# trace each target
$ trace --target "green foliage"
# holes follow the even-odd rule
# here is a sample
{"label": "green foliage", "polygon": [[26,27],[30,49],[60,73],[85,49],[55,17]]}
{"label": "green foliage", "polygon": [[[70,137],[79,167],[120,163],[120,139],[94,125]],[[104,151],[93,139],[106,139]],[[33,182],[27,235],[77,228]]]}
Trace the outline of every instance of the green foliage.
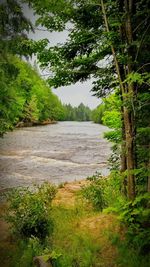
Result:
{"label": "green foliage", "polygon": [[39,112],[38,105],[37,107],[38,101],[36,95],[32,95],[31,98],[24,106],[23,114],[24,118],[22,118],[26,121],[30,122],[34,122],[38,121],[39,117]]}
{"label": "green foliage", "polygon": [[[121,194],[122,190],[122,187],[124,179],[124,175],[121,176],[119,172],[113,171],[110,176],[100,187],[99,192],[98,191],[100,177],[92,177],[92,181],[91,184],[87,185],[87,191],[83,192],[83,197],[85,197],[94,205],[98,205],[99,209],[99,200],[101,204],[101,189],[102,191],[104,200],[100,206],[104,203],[105,212],[113,212],[119,215],[120,220],[126,228],[125,240],[121,245],[123,250],[124,248],[127,252],[130,248],[133,252],[133,256],[135,257],[135,261],[138,265],[140,261],[139,255],[141,255],[141,261],[143,258],[143,262],[145,262],[142,255],[146,255],[149,253],[150,239],[150,220],[149,222],[150,214],[150,197],[149,193],[140,194],[136,197],[134,201],[129,201]],[[133,258],[133,262],[131,261],[129,266],[137,266],[133,264],[134,260]],[[125,258],[125,261],[128,261],[130,259]],[[96,183],[98,185],[95,190]],[[125,266],[124,264],[120,266]],[[85,189],[82,190],[86,190],[86,186]],[[122,251],[119,252],[122,253]]]}
{"label": "green foliage", "polygon": [[3,56],[0,56],[1,60],[0,67],[1,80],[0,81],[0,135],[1,135],[6,131],[13,128],[13,124],[17,122],[17,118],[23,106],[24,101],[23,100],[16,91],[13,83],[16,78],[18,74],[18,70],[16,66],[11,63],[11,60],[10,62],[6,56],[5,62]]}
{"label": "green foliage", "polygon": [[21,1],[13,0],[7,0],[5,1],[1,1],[0,4],[0,55],[2,52],[3,56],[6,53],[19,54],[23,55],[23,49],[22,51],[18,51],[18,44],[20,44],[23,40],[27,40],[28,39],[27,35],[29,31],[33,31],[33,27],[32,24],[29,19],[27,19],[24,15],[23,8],[20,2]]}
{"label": "green foliage", "polygon": [[38,255],[42,255],[42,254],[44,250],[44,245],[40,243],[40,240],[36,237],[33,236],[26,240],[19,240],[17,243],[17,249],[15,253],[12,258],[12,265],[10,266],[21,267],[19,266],[26,267],[31,267],[35,266],[33,263],[33,257],[37,256]]}
{"label": "green foliage", "polygon": [[95,210],[99,210],[101,211],[104,209],[109,209],[109,207],[113,207],[113,211],[114,211],[116,206],[116,210],[118,210],[125,202],[124,198],[121,194],[122,190],[122,185],[124,177],[120,175],[119,171],[114,170],[116,171],[111,171],[111,174],[107,177],[102,177],[100,173],[97,173],[91,177],[88,177],[87,180],[88,181],[87,185],[83,186],[83,187],[81,191],[82,196],[93,206]]}
{"label": "green foliage", "polygon": [[132,73],[128,75],[126,80],[125,81],[129,82],[131,84],[136,82],[137,84],[142,85],[142,84],[147,82],[148,84],[150,81],[150,74],[146,72],[142,74],[138,72],[132,72]]}
{"label": "green foliage", "polygon": [[100,105],[95,109],[92,111],[92,121],[95,121],[93,122],[98,123],[102,124],[103,123],[102,119],[105,111],[105,106],[106,105],[102,104]]}
{"label": "green foliage", "polygon": [[64,117],[64,109],[61,103],[58,99],[57,96],[52,93],[51,90],[45,81],[42,80],[37,72],[27,63],[21,60],[17,57],[11,55],[7,55],[5,59],[2,57],[3,62],[0,65],[1,80],[0,85],[1,86],[0,93],[1,98],[0,103],[0,109],[1,107],[0,116],[0,133],[1,135],[10,129],[12,129],[18,122],[29,123],[39,123],[43,121],[50,120],[62,120]]}
{"label": "green foliage", "polygon": [[118,255],[115,262],[116,262],[116,266],[124,267],[128,266],[129,267],[149,267],[150,265],[150,259],[149,254],[145,255],[141,255],[137,249],[133,247],[132,242],[129,243],[127,240],[123,239],[120,238],[119,234],[113,233],[109,233],[109,238],[112,244],[112,245],[117,247]]}
{"label": "green foliage", "polygon": [[70,266],[74,267],[78,266],[79,267],[83,267],[98,266],[99,259],[99,255],[100,247],[96,244],[95,244],[90,236],[86,233],[81,233],[73,236],[70,248],[69,247],[69,252],[65,249],[62,250],[63,254],[59,259],[54,262],[54,266],[57,267],[63,267]]}
{"label": "green foliage", "polygon": [[84,105],[82,102],[78,107],[72,107],[69,103],[68,105],[64,105],[65,114],[64,119],[66,121],[90,121],[91,119],[91,111],[89,107]]}
{"label": "green foliage", "polygon": [[[53,76],[48,78],[48,82],[55,87],[66,85],[80,81],[82,82],[93,77],[94,79],[92,92],[99,97],[114,97],[113,93],[117,91],[115,97],[119,96],[116,102],[116,108],[113,101],[109,99],[110,103],[103,118],[104,123],[118,132],[118,141],[121,135],[121,128],[126,131],[125,135],[121,137],[122,144],[122,156],[129,158],[127,144],[127,128],[131,125],[131,131],[129,131],[130,138],[135,140],[132,143],[133,159],[137,156],[137,160],[135,168],[142,164],[148,166],[147,162],[147,158],[140,156],[140,151],[144,152],[144,147],[149,147],[149,140],[139,142],[138,130],[143,124],[145,129],[149,127],[148,113],[149,109],[149,80],[150,54],[148,49],[150,40],[149,29],[149,2],[140,0],[129,3],[112,0],[101,1],[101,3],[94,1],[89,1],[63,0],[59,1],[55,0],[46,1],[42,4],[37,0],[30,0],[30,4],[39,16],[37,23],[45,27],[49,30],[62,31],[69,27],[67,40],[61,44],[60,43],[52,47],[45,47],[37,55],[42,67],[48,67],[53,72]],[[62,13],[62,5],[65,6]],[[125,121],[125,111],[127,116]],[[130,27],[127,27],[129,21]],[[108,27],[105,26],[107,21]],[[128,166],[123,167],[128,169]],[[140,137],[142,140],[142,133]]]}
{"label": "green foliage", "polygon": [[[33,30],[32,24],[25,16],[23,12],[23,8],[19,1],[15,0],[10,0],[8,1],[2,1],[0,4],[0,66],[0,74],[1,78],[0,85],[0,135],[2,135],[9,130],[12,130],[15,125],[20,121],[33,123],[49,119],[53,120],[54,106],[63,111],[63,108],[58,98],[54,96],[46,83],[41,79],[39,75],[31,66],[15,56],[16,55],[25,55],[27,59],[32,52],[37,50],[40,51],[48,44],[47,40],[42,40],[36,43],[31,40],[29,42],[27,35],[28,32]],[[57,120],[58,116],[56,114],[55,119]]]}
{"label": "green foliage", "polygon": [[103,211],[102,210],[108,205],[106,197],[106,189],[107,183],[108,183],[106,178],[101,176],[99,173],[95,173],[97,174],[92,176],[93,177],[88,177],[87,180],[91,182],[90,183],[82,188],[81,193],[84,198],[90,203],[93,205],[94,209]]}
{"label": "green foliage", "polygon": [[112,153],[109,159],[110,169],[113,170],[118,170],[120,167],[120,156],[121,152],[120,145],[122,139],[121,128],[122,123],[121,122],[121,115],[120,111],[121,107],[121,102],[116,90],[116,93],[112,94],[104,99],[103,100],[104,103],[97,108],[94,112],[95,116],[99,116],[95,118],[96,121],[96,118],[100,119],[100,122],[105,125],[114,130],[112,130],[104,133],[105,138],[113,143],[113,146],[111,147]]}
{"label": "green foliage", "polygon": [[105,138],[114,143],[117,144],[121,142],[121,135],[120,130],[112,130],[114,131],[105,132],[104,135]]}
{"label": "green foliage", "polygon": [[[149,253],[150,239],[150,225],[149,221],[150,215],[150,197],[149,193],[141,194],[137,195],[134,201],[128,201],[121,193],[123,189],[124,174],[120,175],[120,172],[112,171],[110,176],[107,181],[103,189],[105,199],[107,206],[104,212],[114,212],[119,215],[120,220],[126,228],[126,238],[124,243],[122,244],[123,248],[128,249],[124,247],[127,246],[133,250],[133,255],[138,258],[138,254],[142,255],[146,255]],[[137,256],[136,254],[137,251]]]}
{"label": "green foliage", "polygon": [[104,125],[109,126],[107,127],[112,128],[116,130],[114,131],[121,129],[121,116],[120,112],[121,108],[121,101],[116,91],[114,94],[113,94],[102,100],[104,101],[105,109],[102,119]]}
{"label": "green foliage", "polygon": [[111,147],[112,153],[109,159],[110,167],[111,170],[118,170],[120,166],[120,156],[121,152],[120,145],[122,139],[121,130],[121,115],[120,111],[121,107],[121,102],[117,93],[113,94],[112,94],[104,99],[103,98],[103,103],[94,110],[93,109],[92,115],[92,119],[94,122],[101,123],[114,130],[112,130],[104,133],[104,137],[110,141],[113,142],[113,146]]}
{"label": "green foliage", "polygon": [[[53,241],[52,250],[56,252],[59,256],[60,253],[62,255],[53,261],[53,265],[59,267],[74,266],[87,267],[94,266],[98,266],[100,259],[100,255],[101,245],[94,241],[94,239],[89,232],[78,227],[81,221],[89,215],[89,211],[84,210],[81,204],[77,203],[75,208],[65,208],[62,206],[54,207],[52,211],[52,219],[53,217],[55,228],[54,226]],[[63,218],[63,223],[61,222]]]}
{"label": "green foliage", "polygon": [[146,255],[149,251],[150,243],[150,220],[149,222],[150,214],[150,208],[149,210],[150,204],[150,195],[148,193],[141,195],[137,196],[133,202],[128,202],[124,205],[120,211],[120,217],[122,221],[126,224],[128,228],[127,233],[127,239],[129,243],[132,242],[133,246],[141,253]]}
{"label": "green foliage", "polygon": [[110,110],[112,111],[105,111],[103,117],[103,124],[106,125],[111,128],[115,128],[116,129],[121,128],[121,125],[120,112],[115,110]]}
{"label": "green foliage", "polygon": [[[148,193],[138,195],[134,201],[129,201],[119,193],[122,191],[121,181],[123,178],[119,180],[119,172],[118,174],[115,172],[112,177],[110,177],[107,189],[107,199],[109,199],[109,204],[108,202],[109,207],[105,209],[105,212],[114,212],[119,215],[120,220],[126,228],[125,235],[125,239],[123,243],[118,246],[120,246],[127,251],[131,249],[133,251],[133,255],[138,263],[139,261],[138,255],[146,255],[149,253],[150,239],[150,223],[149,225],[150,211],[149,207],[150,203],[150,197]],[[125,258],[125,261],[129,260]],[[133,266],[137,266],[134,263]],[[120,265],[123,266],[125,265]],[[131,266],[133,265],[128,265]]]}
{"label": "green foliage", "polygon": [[[98,265],[99,261],[100,245],[94,242],[93,238],[88,232],[81,230],[80,232],[76,224],[82,219],[83,215],[82,207],[78,206],[78,207],[74,209],[70,209],[59,206],[60,207],[54,206],[51,212],[51,216],[54,223],[54,230],[52,236],[48,236],[46,240],[41,240],[36,237],[32,237],[28,239],[22,240],[17,240],[17,249],[13,256],[12,265],[17,267],[21,266],[26,267],[33,266],[33,256],[42,256],[43,260],[47,261],[50,258],[53,266],[57,267],[76,266],[85,266],[90,267],[92,263]],[[87,214],[84,210],[84,215]]]}
{"label": "green foliage", "polygon": [[12,257],[12,262],[11,266],[20,267],[20,266],[27,267],[31,267],[35,266],[34,261],[34,257],[40,256],[43,260],[45,262],[46,262],[50,259],[53,264],[54,267],[55,265],[55,263],[61,255],[61,254],[53,250],[51,250],[51,245],[47,238],[43,243],[43,239],[42,241],[36,237],[33,237],[33,236],[26,240],[21,240],[17,241],[16,246],[17,244],[17,248],[14,255]]}
{"label": "green foliage", "polygon": [[[140,0],[130,2],[122,1],[108,0],[99,2],[92,0],[84,1],[68,0],[64,1],[50,0],[41,4],[38,0],[30,0],[30,4],[39,16],[36,24],[44,26],[51,31],[53,30],[62,31],[69,27],[67,40],[52,47],[45,46],[37,55],[42,67],[48,67],[53,72],[53,76],[48,78],[48,82],[55,87],[66,85],[80,81],[82,82],[92,77],[94,79],[92,92],[99,97],[107,97],[109,94],[109,106],[106,102],[106,110],[103,119],[104,123],[115,130],[116,132],[106,136],[111,140],[117,142],[118,146],[122,146],[121,153],[121,158],[119,154],[117,158],[125,159],[121,169],[129,169],[128,165],[132,165],[134,169],[139,168],[144,164],[148,170],[148,165],[147,157],[143,157],[145,148],[148,155],[149,143],[148,137],[144,140],[139,130],[143,125],[146,131],[149,126],[149,119],[148,115],[149,107],[149,79],[150,55],[148,47],[150,42],[149,27],[149,2]],[[129,139],[134,141],[130,143],[133,146],[131,156],[128,147]],[[125,164],[130,157],[131,164]],[[62,5],[65,6],[62,13]],[[111,98],[116,98],[114,102]],[[125,129],[126,133],[122,134]]]}
{"label": "green foliage", "polygon": [[14,233],[18,234],[25,238],[34,236],[40,238],[45,238],[48,234],[52,232],[53,226],[52,219],[51,221],[50,215],[51,207],[51,203],[56,193],[56,188],[52,184],[45,183],[39,187],[33,189],[33,192],[27,188],[15,189],[8,194],[7,198],[9,205],[8,214],[7,212],[6,220],[11,223]]}

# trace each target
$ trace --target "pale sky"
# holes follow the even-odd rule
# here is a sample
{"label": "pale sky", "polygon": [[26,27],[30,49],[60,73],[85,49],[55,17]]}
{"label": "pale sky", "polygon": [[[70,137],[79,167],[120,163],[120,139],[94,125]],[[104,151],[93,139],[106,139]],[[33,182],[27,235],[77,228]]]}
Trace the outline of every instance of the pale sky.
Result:
{"label": "pale sky", "polygon": [[[90,91],[92,87],[92,82],[93,81],[89,80],[83,83],[78,82],[78,83],[63,87],[57,88],[58,89],[53,89],[53,91],[59,98],[62,102],[62,103],[69,104],[69,103],[73,106],[78,106],[81,102],[87,105],[91,108],[95,108],[96,106],[100,104],[101,100],[92,95],[92,91],[91,93]],[[64,43],[67,37],[67,31],[59,33],[57,32],[53,32],[51,33],[47,31],[43,30],[35,30],[35,33],[30,32],[29,36],[31,39],[38,40],[45,38],[49,40],[51,46],[58,44],[56,43]],[[25,4],[23,8],[25,16],[29,18],[32,21],[33,25],[35,21],[35,17],[32,10],[27,7]]]}

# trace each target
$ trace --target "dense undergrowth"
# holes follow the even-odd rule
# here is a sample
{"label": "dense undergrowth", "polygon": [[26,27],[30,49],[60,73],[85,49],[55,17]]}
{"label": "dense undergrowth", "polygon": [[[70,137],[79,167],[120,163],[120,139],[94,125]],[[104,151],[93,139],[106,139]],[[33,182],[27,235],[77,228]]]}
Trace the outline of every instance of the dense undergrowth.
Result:
{"label": "dense undergrowth", "polygon": [[112,212],[118,215],[121,222],[125,225],[127,229],[126,234],[126,241],[130,247],[130,245],[136,249],[140,255],[146,255],[149,253],[150,239],[150,225],[149,221],[150,215],[150,197],[148,193],[142,194],[137,195],[134,201],[129,201],[121,192],[122,183],[118,176],[117,178],[117,173],[111,173],[110,177],[106,178],[100,177],[102,176],[98,174],[91,177],[87,179],[91,181],[89,185],[84,187],[82,191],[83,196],[87,199],[87,201],[91,202],[94,208],[99,210],[103,210],[106,212]]}
{"label": "dense undergrowth", "polygon": [[[120,185],[116,175],[108,178],[103,178],[98,172],[95,176],[88,178],[86,183],[74,196],[76,200],[74,206],[65,205],[60,203],[58,204],[52,202],[56,193],[56,188],[48,184],[44,184],[33,191],[28,190],[17,190],[9,195],[9,208],[5,217],[10,224],[13,231],[14,246],[12,251],[4,251],[3,259],[9,258],[8,265],[4,266],[27,267],[34,266],[33,261],[33,257],[43,255],[44,260],[51,260],[53,266],[60,267],[96,267],[100,266],[105,267],[111,266],[148,267],[150,263],[148,258],[149,236],[149,221],[148,196],[137,197],[134,202],[130,203],[120,195]],[[112,221],[112,215],[114,216]]]}

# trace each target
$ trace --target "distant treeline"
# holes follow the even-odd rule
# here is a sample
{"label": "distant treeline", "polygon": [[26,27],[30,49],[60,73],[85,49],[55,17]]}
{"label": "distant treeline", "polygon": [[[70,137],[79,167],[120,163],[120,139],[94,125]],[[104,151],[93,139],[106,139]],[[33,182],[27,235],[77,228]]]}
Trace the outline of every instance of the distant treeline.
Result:
{"label": "distant treeline", "polygon": [[91,109],[87,106],[86,106],[82,103],[77,107],[72,107],[71,104],[64,105],[64,110],[65,114],[64,119],[66,121],[90,121],[92,117],[92,113]]}
{"label": "distant treeline", "polygon": [[82,103],[77,107],[72,107],[71,104],[64,105],[64,119],[62,120],[69,121],[94,121],[92,122],[103,124],[103,119],[104,113],[106,110],[106,105],[107,104],[103,103],[99,105],[94,109],[92,110],[87,106],[86,106]]}

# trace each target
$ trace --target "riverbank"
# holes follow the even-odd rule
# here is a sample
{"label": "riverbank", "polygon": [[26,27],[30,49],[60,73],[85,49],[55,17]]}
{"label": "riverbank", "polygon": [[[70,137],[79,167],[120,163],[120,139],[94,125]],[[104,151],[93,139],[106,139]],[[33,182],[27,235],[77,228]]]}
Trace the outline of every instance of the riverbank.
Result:
{"label": "riverbank", "polygon": [[[81,257],[81,262],[85,262],[85,267],[89,266],[116,267],[117,256],[118,254],[117,247],[113,243],[111,239],[111,235],[122,235],[122,228],[116,216],[112,214],[107,214],[99,212],[95,212],[83,199],[79,193],[83,185],[84,185],[88,182],[84,180],[79,182],[77,181],[60,185],[57,193],[52,205],[52,217],[54,221],[53,246],[56,252],[61,252],[66,259],[66,263],[69,262],[68,257]],[[12,266],[12,262],[15,252],[17,255],[17,241],[11,234],[9,226],[5,221],[1,219],[0,224],[1,229],[0,240],[1,262],[2,266],[8,267]],[[1,204],[1,215],[4,215],[7,208],[7,204]],[[96,263],[94,265],[86,265],[86,262]],[[71,267],[70,265],[62,265],[67,267]]]}
{"label": "riverbank", "polygon": [[14,127],[17,128],[29,127],[36,126],[40,126],[41,125],[42,126],[52,124],[56,124],[57,122],[58,121],[47,119],[49,120],[42,121],[38,121],[28,122],[24,122],[22,121],[18,122],[16,126]]}

